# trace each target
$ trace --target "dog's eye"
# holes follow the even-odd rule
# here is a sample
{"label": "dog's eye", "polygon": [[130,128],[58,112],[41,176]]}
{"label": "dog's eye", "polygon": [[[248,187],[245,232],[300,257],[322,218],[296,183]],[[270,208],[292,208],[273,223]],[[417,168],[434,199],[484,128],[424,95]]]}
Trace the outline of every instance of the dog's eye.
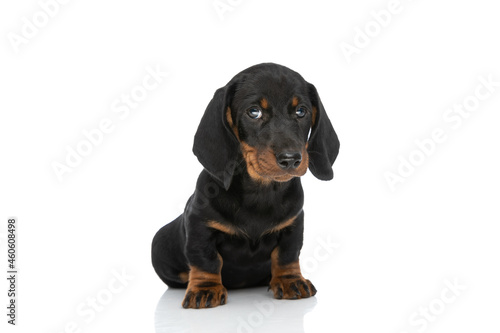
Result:
{"label": "dog's eye", "polygon": [[301,106],[296,109],[296,115],[300,118],[304,117],[306,115],[307,111],[307,109],[305,107]]}
{"label": "dog's eye", "polygon": [[254,119],[258,119],[262,117],[262,112],[259,108],[253,107],[252,107],[247,110],[247,114],[248,114],[250,118]]}

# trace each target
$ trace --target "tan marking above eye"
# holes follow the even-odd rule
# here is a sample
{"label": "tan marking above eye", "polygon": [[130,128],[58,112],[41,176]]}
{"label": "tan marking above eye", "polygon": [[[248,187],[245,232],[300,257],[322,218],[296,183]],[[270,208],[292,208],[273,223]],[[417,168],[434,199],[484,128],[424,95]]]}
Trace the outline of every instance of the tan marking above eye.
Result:
{"label": "tan marking above eye", "polygon": [[267,99],[263,98],[260,101],[260,103],[261,107],[265,109],[268,108],[268,103]]}
{"label": "tan marking above eye", "polygon": [[295,107],[297,106],[299,102],[298,98],[294,96],[292,100],[292,106]]}

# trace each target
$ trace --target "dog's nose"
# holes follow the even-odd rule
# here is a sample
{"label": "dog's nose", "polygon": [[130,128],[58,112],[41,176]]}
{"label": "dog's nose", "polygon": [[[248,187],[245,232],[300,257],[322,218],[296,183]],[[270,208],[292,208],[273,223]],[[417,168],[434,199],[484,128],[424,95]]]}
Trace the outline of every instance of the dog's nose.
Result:
{"label": "dog's nose", "polygon": [[301,162],[302,158],[302,157],[301,153],[297,152],[283,152],[276,155],[277,162],[280,167],[281,168],[286,170],[287,169],[294,169],[298,168]]}

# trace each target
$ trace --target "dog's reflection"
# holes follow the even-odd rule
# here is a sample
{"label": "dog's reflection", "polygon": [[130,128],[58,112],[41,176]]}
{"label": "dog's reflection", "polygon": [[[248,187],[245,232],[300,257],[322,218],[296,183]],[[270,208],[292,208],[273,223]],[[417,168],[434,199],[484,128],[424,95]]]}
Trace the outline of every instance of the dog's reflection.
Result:
{"label": "dog's reflection", "polygon": [[266,331],[279,332],[304,332],[303,320],[306,313],[310,312],[315,306],[317,302],[315,297],[298,300],[275,300],[265,287],[245,289],[230,290],[227,305],[206,309],[183,309],[181,303],[186,289],[167,289],[160,299],[155,312],[155,323],[156,333],[176,332],[215,332],[219,333],[232,332],[245,333]]}

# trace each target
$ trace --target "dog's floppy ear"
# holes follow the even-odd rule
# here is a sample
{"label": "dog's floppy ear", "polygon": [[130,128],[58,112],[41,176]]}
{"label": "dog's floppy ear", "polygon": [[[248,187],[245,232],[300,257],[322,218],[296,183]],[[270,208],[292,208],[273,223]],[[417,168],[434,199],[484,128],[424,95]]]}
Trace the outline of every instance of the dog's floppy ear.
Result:
{"label": "dog's floppy ear", "polygon": [[327,115],[314,85],[308,83],[309,96],[313,106],[313,116],[311,134],[308,142],[309,168],[313,175],[320,180],[331,180],[333,177],[333,173],[332,166],[338,154],[340,144],[336,133]]}
{"label": "dog's floppy ear", "polygon": [[230,105],[230,101],[234,92],[234,85],[229,84],[216,91],[212,99],[208,105],[202,118],[194,138],[193,152],[197,157],[199,161],[210,174],[223,185],[226,190],[229,188],[234,172],[238,156],[239,142],[230,127],[226,114],[227,109]]}

